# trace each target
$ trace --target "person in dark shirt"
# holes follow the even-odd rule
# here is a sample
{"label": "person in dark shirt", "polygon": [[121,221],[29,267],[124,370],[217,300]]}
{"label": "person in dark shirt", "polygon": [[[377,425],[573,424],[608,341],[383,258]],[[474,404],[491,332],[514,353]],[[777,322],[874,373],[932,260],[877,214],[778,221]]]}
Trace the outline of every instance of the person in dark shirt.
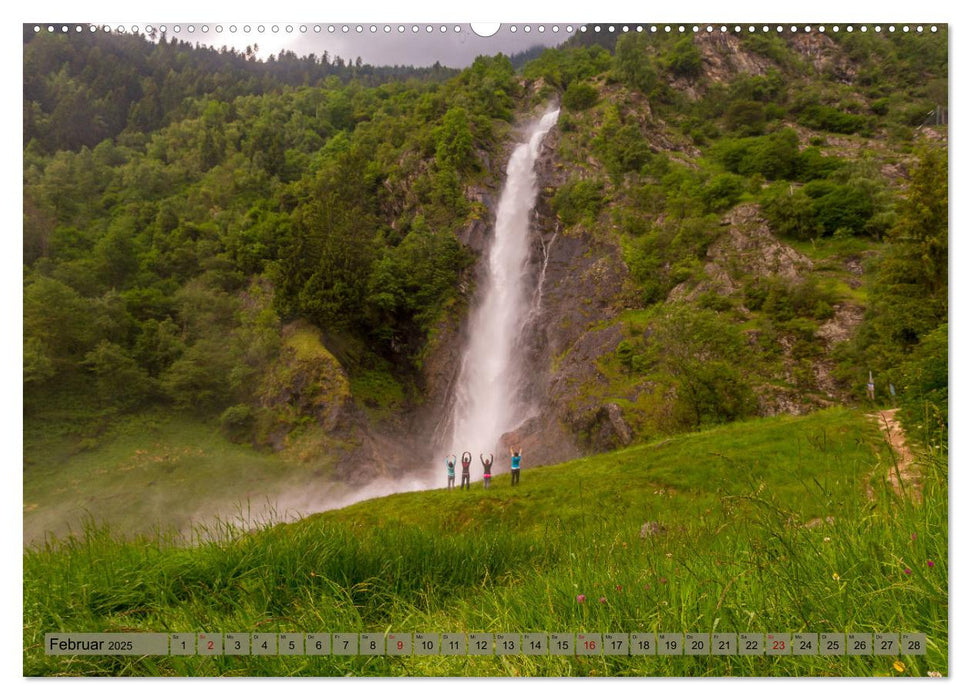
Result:
{"label": "person in dark shirt", "polygon": [[471,453],[467,452],[463,452],[462,459],[462,475],[460,489],[463,488],[470,489],[470,467],[472,459]]}
{"label": "person in dark shirt", "polygon": [[494,455],[490,453],[490,458],[487,462],[480,452],[480,460],[484,468],[483,478],[484,488],[488,489],[491,481],[491,468],[494,461]]}

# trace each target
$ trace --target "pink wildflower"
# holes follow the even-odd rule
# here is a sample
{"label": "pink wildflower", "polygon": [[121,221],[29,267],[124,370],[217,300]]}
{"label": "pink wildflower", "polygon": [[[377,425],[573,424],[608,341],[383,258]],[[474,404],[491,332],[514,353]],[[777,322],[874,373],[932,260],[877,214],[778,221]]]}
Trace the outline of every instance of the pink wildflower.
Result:
{"label": "pink wildflower", "polygon": [[904,572],[906,575],[911,575],[912,572],[910,568],[906,568],[905,567]]}
{"label": "pink wildflower", "polygon": [[578,594],[576,598],[578,603],[584,603],[586,600],[586,596],[583,594]]}
{"label": "pink wildflower", "polygon": [[622,585],[619,584],[615,586],[615,587],[618,592],[622,591]]}
{"label": "pink wildflower", "polygon": [[930,568],[932,568],[934,566],[934,562],[932,560],[928,560],[927,562],[927,566]]}
{"label": "pink wildflower", "polygon": [[604,597],[601,597],[599,601],[601,603],[606,603],[607,601],[608,600]]}

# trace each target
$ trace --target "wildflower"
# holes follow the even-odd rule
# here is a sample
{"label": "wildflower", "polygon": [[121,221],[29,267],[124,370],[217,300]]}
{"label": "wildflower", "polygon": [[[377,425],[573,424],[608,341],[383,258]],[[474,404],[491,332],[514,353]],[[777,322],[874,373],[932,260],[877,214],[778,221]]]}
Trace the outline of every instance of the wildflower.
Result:
{"label": "wildflower", "polygon": [[600,597],[599,602],[602,604],[607,602],[607,601],[606,597]]}
{"label": "wildflower", "polygon": [[666,557],[668,558],[672,558],[673,556],[673,554],[671,553],[666,553]]}
{"label": "wildflower", "polygon": [[826,543],[830,542],[831,540],[831,538],[827,536],[823,538],[823,542]]}
{"label": "wildflower", "polygon": [[933,568],[934,564],[935,563],[931,560],[929,560],[927,561],[927,565],[929,568]]}
{"label": "wildflower", "polygon": [[659,577],[659,581],[661,584],[665,584],[669,581],[666,578],[666,577],[661,576],[663,577]]}
{"label": "wildflower", "polygon": [[586,596],[583,594],[578,594],[576,598],[577,602],[583,604],[586,600]]}
{"label": "wildflower", "polygon": [[942,674],[938,671],[928,671],[927,675],[930,677],[938,678],[942,677]]}
{"label": "wildflower", "polygon": [[899,673],[905,672],[904,671],[906,667],[900,660],[896,660],[893,664],[893,668]]}
{"label": "wildflower", "polygon": [[832,575],[833,580],[835,581],[839,581],[840,579],[839,573],[835,572]]}
{"label": "wildflower", "polygon": [[907,575],[911,575],[912,573],[911,569],[905,567],[904,569],[904,573]]}
{"label": "wildflower", "polygon": [[912,541],[916,541],[917,537],[917,533],[911,533],[911,539]]}

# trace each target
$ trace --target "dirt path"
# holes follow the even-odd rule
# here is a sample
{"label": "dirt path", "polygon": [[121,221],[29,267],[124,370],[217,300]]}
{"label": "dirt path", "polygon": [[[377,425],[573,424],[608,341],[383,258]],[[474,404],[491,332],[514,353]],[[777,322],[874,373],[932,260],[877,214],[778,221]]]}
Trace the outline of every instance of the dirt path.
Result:
{"label": "dirt path", "polygon": [[[906,443],[906,437],[902,427],[896,416],[898,409],[894,408],[867,415],[877,421],[884,435],[884,439],[890,447],[893,458],[888,468],[886,479],[890,483],[896,494],[901,495],[908,493],[914,498],[919,500],[921,487],[919,470],[914,460],[913,455]],[[868,487],[868,494],[872,499],[873,495]]]}

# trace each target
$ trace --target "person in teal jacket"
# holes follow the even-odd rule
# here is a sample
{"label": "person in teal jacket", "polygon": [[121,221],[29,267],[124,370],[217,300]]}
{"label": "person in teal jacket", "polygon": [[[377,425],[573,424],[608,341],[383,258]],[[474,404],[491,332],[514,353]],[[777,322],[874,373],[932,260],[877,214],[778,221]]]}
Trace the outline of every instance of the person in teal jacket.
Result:
{"label": "person in teal jacket", "polygon": [[446,458],[447,475],[448,479],[447,489],[454,489],[455,471],[455,467],[457,460],[456,456],[454,454]]}
{"label": "person in teal jacket", "polygon": [[511,447],[510,451],[511,459],[511,463],[512,485],[519,485],[520,465],[522,454],[520,448],[512,449]]}

